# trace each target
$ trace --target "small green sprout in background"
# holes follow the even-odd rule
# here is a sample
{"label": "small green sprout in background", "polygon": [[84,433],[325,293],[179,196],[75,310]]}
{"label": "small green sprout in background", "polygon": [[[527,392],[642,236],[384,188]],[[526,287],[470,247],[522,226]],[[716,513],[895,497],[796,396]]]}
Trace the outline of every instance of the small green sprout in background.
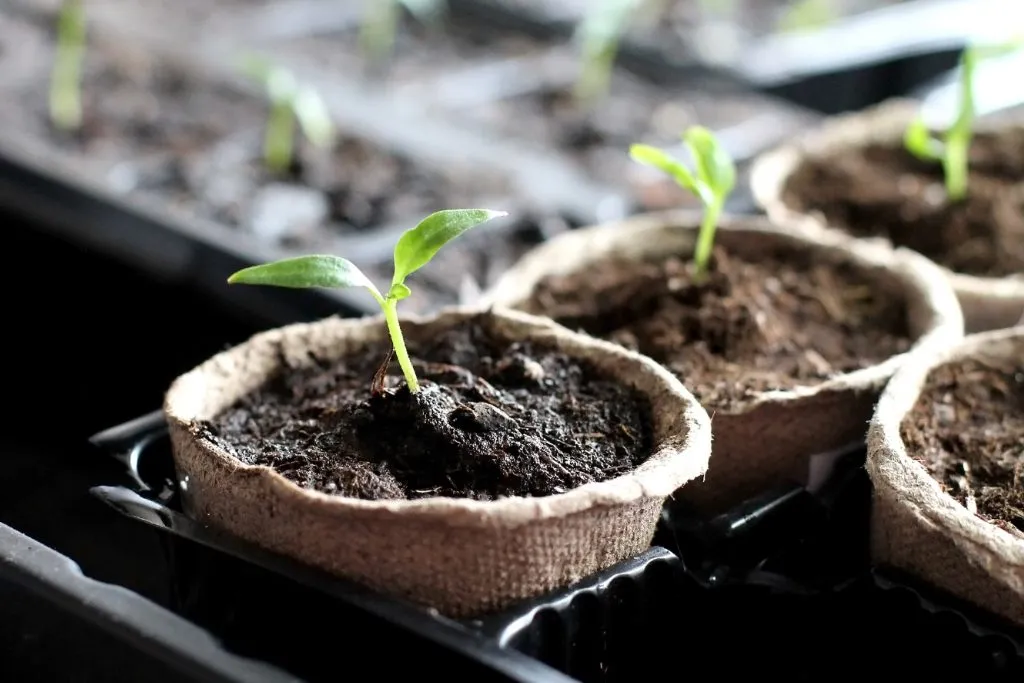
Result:
{"label": "small green sprout in background", "polygon": [[296,127],[297,122],[308,140],[317,147],[326,149],[334,145],[335,131],[326,104],[313,88],[300,85],[290,71],[258,57],[248,57],[243,64],[245,72],[264,86],[270,103],[270,110],[264,137],[264,163],[274,173],[285,173],[293,162]]}
{"label": "small green sprout in background", "polygon": [[81,69],[85,47],[86,29],[85,14],[82,0],[63,0],[57,18],[57,41],[55,59],[52,72],[49,96],[49,111],[52,124],[65,131],[77,130],[81,125],[82,119],[81,86]]}
{"label": "small green sprout in background", "polygon": [[365,287],[381,307],[396,356],[410,392],[415,394],[420,388],[406,348],[397,313],[397,303],[411,295],[411,290],[404,282],[414,272],[427,264],[444,245],[468,230],[492,219],[507,216],[507,212],[482,209],[438,210],[401,236],[394,249],[394,273],[387,295],[382,295],[369,278],[347,259],[330,255],[313,255],[290,258],[242,269],[228,278],[229,284],[265,285],[290,288],[338,288]]}
{"label": "small green sprout in background", "polygon": [[947,197],[954,202],[963,200],[967,196],[969,171],[968,166],[969,152],[973,136],[973,128],[976,108],[975,104],[974,81],[976,67],[982,59],[1001,56],[1019,49],[1024,43],[1023,39],[1004,44],[984,47],[970,46],[963,51],[960,62],[960,85],[958,114],[950,127],[940,137],[933,137],[923,117],[919,116],[910,123],[905,132],[903,142],[907,151],[922,161],[942,163]]}
{"label": "small green sprout in background", "polygon": [[831,0],[797,0],[791,3],[779,21],[779,30],[783,32],[796,32],[811,31],[823,28],[833,21],[836,17],[836,11]]}
{"label": "small green sprout in background", "polygon": [[680,161],[661,150],[647,145],[635,144],[630,147],[630,155],[635,161],[658,169],[668,174],[684,189],[694,194],[705,207],[694,254],[695,280],[700,281],[706,275],[713,245],[716,228],[726,201],[734,188],[736,180],[736,168],[730,156],[711,132],[702,126],[692,126],[685,131],[682,138],[694,161],[695,170],[691,171]]}
{"label": "small green sprout in background", "polygon": [[634,13],[645,0],[595,0],[592,8],[577,27],[574,38],[577,42],[581,52],[582,68],[574,89],[574,95],[577,101],[589,102],[604,95],[608,90],[610,77],[618,51],[618,44]]}
{"label": "small green sprout in background", "polygon": [[363,54],[373,61],[379,61],[390,55],[393,51],[402,7],[407,10],[420,21],[426,24],[436,22],[447,10],[446,0],[363,0],[365,13],[360,28],[360,43]]}

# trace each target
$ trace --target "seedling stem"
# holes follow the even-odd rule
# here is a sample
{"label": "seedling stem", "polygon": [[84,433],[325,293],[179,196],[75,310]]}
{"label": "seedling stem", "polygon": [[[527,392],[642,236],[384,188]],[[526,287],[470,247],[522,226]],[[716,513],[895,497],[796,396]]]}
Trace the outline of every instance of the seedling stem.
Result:
{"label": "seedling stem", "polygon": [[495,218],[506,216],[506,212],[481,209],[441,210],[425,218],[415,227],[405,232],[397,242],[394,252],[394,273],[391,285],[386,295],[382,294],[368,277],[347,259],[330,255],[313,255],[290,258],[242,269],[228,278],[228,284],[265,285],[292,288],[338,288],[361,287],[367,289],[381,308],[392,345],[410,393],[417,393],[420,388],[401,330],[397,308],[398,302],[412,294],[405,282],[409,275],[428,263],[443,246],[469,229]]}
{"label": "seedling stem", "polygon": [[57,45],[50,86],[49,105],[51,121],[58,128],[66,131],[77,130],[82,122],[81,83],[81,68],[85,47],[85,16],[82,0],[63,0],[57,19]]}
{"label": "seedling stem", "polygon": [[390,55],[393,51],[401,13],[403,7],[424,23],[436,21],[446,10],[446,0],[363,0],[365,15],[360,26],[359,40],[362,51],[371,61],[378,61]]}

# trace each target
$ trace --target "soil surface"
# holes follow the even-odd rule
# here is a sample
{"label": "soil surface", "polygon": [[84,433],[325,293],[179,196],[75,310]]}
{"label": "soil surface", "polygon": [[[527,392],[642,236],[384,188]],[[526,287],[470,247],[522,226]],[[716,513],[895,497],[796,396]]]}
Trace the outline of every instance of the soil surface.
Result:
{"label": "soil surface", "polygon": [[920,398],[901,426],[901,434],[910,456],[925,466],[946,492],[984,519],[1015,533],[1024,532],[1024,364],[1019,359],[1012,361],[961,360],[941,366],[931,373]]}
{"label": "soil surface", "polygon": [[910,348],[903,298],[898,291],[870,281],[863,270],[820,262],[805,253],[766,253],[754,263],[739,259],[719,247],[714,252],[709,276],[703,283],[694,283],[691,262],[674,258],[646,263],[611,259],[589,266],[582,274],[550,277],[540,283],[526,309],[547,314],[565,325],[610,340],[654,358],[675,373],[709,410],[736,410],[762,392],[815,384],[835,376],[875,364]]}
{"label": "soil surface", "polygon": [[414,222],[440,207],[466,205],[507,193],[506,181],[495,174],[453,165],[451,169],[430,168],[370,141],[341,133],[333,151],[316,150],[298,139],[296,165],[286,174],[271,173],[262,163],[262,135],[268,108],[260,99],[204,80],[143,53],[104,44],[89,47],[83,84],[84,124],[78,132],[69,134],[54,130],[47,114],[48,76],[25,79],[9,88],[0,83],[6,102],[0,106],[0,120],[6,135],[31,137],[69,156],[72,165],[120,192],[147,196],[171,205],[188,216],[199,216],[250,232],[269,242],[308,248],[330,245],[333,236],[371,229],[392,222]]}
{"label": "soil surface", "polygon": [[393,362],[384,387],[373,386],[386,350],[382,348],[337,362],[314,361],[313,368],[286,372],[201,428],[204,435],[246,463],[269,465],[301,486],[323,492],[366,499],[413,499],[439,495],[487,500],[505,496],[542,496],[564,492],[589,482],[608,479],[632,470],[650,455],[652,447],[650,404],[630,389],[602,377],[586,365],[529,343],[508,344],[489,333],[484,320],[478,319],[421,343],[409,344],[422,391],[410,395]]}
{"label": "soil surface", "polygon": [[1009,211],[999,211],[995,197],[1005,197],[1024,175],[1024,133],[1015,131],[999,135],[977,134],[970,153],[968,195],[964,202],[949,202],[946,197],[941,165],[919,161],[901,147],[874,145],[802,166],[786,185],[783,200],[797,210],[820,212],[830,223],[857,236],[881,236],[919,252],[954,271],[971,275],[1001,277],[1024,271],[1024,217],[1018,207]]}
{"label": "soil surface", "polygon": [[542,83],[535,91],[473,108],[468,113],[474,120],[514,137],[524,138],[564,153],[591,177],[614,186],[631,184],[644,210],[699,206],[698,200],[659,172],[641,167],[628,156],[629,145],[641,142],[672,150],[683,158],[687,155],[680,142],[681,131],[697,123],[719,131],[781,108],[760,95],[707,88],[695,80],[684,90],[673,92],[618,69],[611,79],[607,96],[589,105],[574,98],[572,80],[552,75],[557,82]]}

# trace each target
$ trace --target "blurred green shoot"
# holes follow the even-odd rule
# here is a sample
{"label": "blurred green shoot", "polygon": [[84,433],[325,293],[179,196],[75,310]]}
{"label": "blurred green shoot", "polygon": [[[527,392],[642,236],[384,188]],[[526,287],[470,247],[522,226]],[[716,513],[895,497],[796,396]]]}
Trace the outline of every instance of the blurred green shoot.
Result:
{"label": "blurred green shoot", "polygon": [[316,147],[327,149],[333,145],[335,138],[335,130],[327,107],[318,93],[311,87],[301,86],[289,70],[272,64],[268,60],[250,55],[242,64],[246,74],[264,86],[270,105],[270,110],[264,136],[263,157],[267,168],[276,173],[286,173],[293,163],[296,126],[297,122],[305,137]]}
{"label": "blurred green shoot", "polygon": [[77,130],[81,126],[82,120],[81,85],[81,70],[85,50],[86,28],[85,14],[82,0],[63,0],[57,18],[57,41],[55,59],[53,66],[49,94],[49,112],[52,123],[58,128],[67,131]]}
{"label": "blurred green shoot", "polygon": [[446,0],[364,0],[364,14],[360,27],[360,45],[363,53],[370,61],[381,61],[393,53],[400,18],[403,8],[424,24],[430,24],[437,21],[446,13],[447,5]]}
{"label": "blurred green shoot", "polygon": [[736,173],[734,162],[713,134],[706,127],[692,126],[684,132],[682,139],[694,161],[695,170],[691,171],[681,162],[662,150],[647,145],[635,144],[630,147],[630,155],[634,161],[659,169],[669,175],[679,186],[695,195],[704,204],[704,213],[694,253],[695,274],[694,279],[699,282],[706,277],[717,225],[729,196],[735,187]]}
{"label": "blurred green shoot", "polygon": [[579,102],[591,102],[605,95],[608,91],[611,73],[617,56],[621,36],[629,25],[633,15],[645,0],[591,0],[594,4],[578,25],[574,38],[579,47],[582,63],[580,75],[575,84],[574,95]]}
{"label": "blurred green shoot", "polygon": [[948,200],[956,202],[967,197],[969,172],[968,163],[976,110],[974,86],[975,71],[980,60],[1006,55],[1024,47],[1024,37],[1003,44],[988,46],[970,46],[963,51],[960,62],[960,85],[958,113],[954,121],[940,137],[933,136],[922,116],[915,118],[907,127],[903,140],[905,148],[919,160],[942,163]]}

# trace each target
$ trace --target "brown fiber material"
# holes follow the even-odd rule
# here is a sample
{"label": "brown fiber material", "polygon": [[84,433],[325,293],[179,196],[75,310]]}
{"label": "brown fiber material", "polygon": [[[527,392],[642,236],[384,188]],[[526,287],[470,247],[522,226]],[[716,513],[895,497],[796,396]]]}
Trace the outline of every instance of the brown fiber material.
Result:
{"label": "brown fiber material", "polygon": [[[310,354],[323,360],[338,359],[372,345],[389,345],[382,318],[332,319],[274,329],[220,354],[173,382],[165,401],[178,477],[187,482],[186,506],[193,517],[285,555],[455,617],[475,616],[564,586],[642,551],[649,545],[664,500],[678,488],[706,471],[710,450],[710,420],[684,386],[654,362],[616,346],[573,333],[542,318],[514,312],[494,312],[482,318],[495,334],[511,341],[528,339],[589,363],[613,378],[635,388],[651,401],[654,437],[652,455],[632,473],[556,495],[535,498],[513,497],[490,501],[435,497],[412,500],[368,501],[329,495],[301,488],[266,466],[247,466],[197,435],[196,421],[208,420],[266,381],[284,362],[295,368],[311,363]],[[406,339],[425,339],[480,314],[480,309],[450,309],[432,317],[402,320]]]}
{"label": "brown fiber material", "polygon": [[[750,184],[755,200],[773,220],[804,230],[820,230],[833,231],[847,239],[856,239],[845,232],[829,226],[819,214],[801,212],[786,204],[784,194],[788,181],[808,158],[821,159],[845,149],[855,148],[871,143],[900,144],[907,125],[920,111],[919,103],[907,100],[895,99],[862,111],[833,117],[819,127],[759,157],[751,167]],[[981,277],[953,272],[944,268],[960,300],[968,333],[1014,326],[1024,312],[1024,277],[1013,276],[1001,278]],[[998,211],[1018,210],[1012,199],[994,209]],[[994,119],[990,128],[994,130],[997,123]]]}
{"label": "brown fiber material", "polygon": [[[713,411],[714,445],[710,469],[704,480],[687,485],[680,495],[707,512],[715,512],[786,480],[808,482],[810,458],[862,443],[877,395],[904,357],[900,355],[874,366],[840,375],[815,385],[762,394],[737,412]],[[905,295],[909,331],[916,344],[929,340],[953,341],[962,337],[962,317],[955,295],[940,269],[916,253],[845,241],[828,234],[813,237],[774,227],[762,217],[733,217],[722,220],[715,241],[728,252],[754,259],[779,240],[794,245],[804,245],[823,261],[860,263],[871,277],[885,279]],[[580,229],[561,235],[529,253],[485,295],[486,302],[512,308],[524,306],[537,284],[547,276],[576,272],[612,254],[633,258],[692,254],[700,215],[689,210],[641,215],[612,224]]]}
{"label": "brown fiber material", "polygon": [[868,472],[873,482],[872,549],[875,561],[905,570],[934,585],[990,611],[1024,625],[1024,538],[983,520],[946,493],[923,466],[909,457],[901,433],[901,424],[914,407],[932,370],[951,361],[967,359],[1018,359],[1024,356],[1024,327],[972,335],[953,346],[941,344],[915,355],[896,373],[880,399],[869,432]]}

